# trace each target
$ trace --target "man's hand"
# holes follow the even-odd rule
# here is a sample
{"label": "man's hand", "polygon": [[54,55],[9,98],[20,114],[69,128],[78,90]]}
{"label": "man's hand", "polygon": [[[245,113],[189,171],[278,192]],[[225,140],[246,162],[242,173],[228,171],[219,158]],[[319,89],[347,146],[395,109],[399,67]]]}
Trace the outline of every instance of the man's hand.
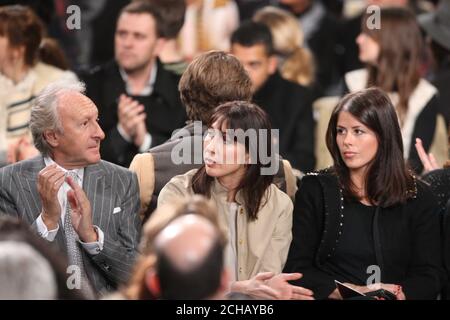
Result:
{"label": "man's hand", "polygon": [[92,217],[91,206],[89,201],[85,193],[82,189],[72,178],[68,176],[66,180],[72,190],[67,191],[67,199],[70,204],[71,208],[71,216],[72,224],[74,229],[77,233],[81,241],[88,243],[98,241],[98,237],[97,233],[94,228],[92,222]]}
{"label": "man's hand", "polygon": [[136,134],[133,140],[134,144],[139,148],[143,144],[146,134],[148,133],[145,121],[142,121],[138,123],[136,127]]}
{"label": "man's hand", "polygon": [[65,173],[54,164],[46,167],[39,172],[38,176],[37,187],[42,203],[42,208],[41,217],[48,230],[53,230],[57,228],[61,213],[61,208],[57,196],[59,190],[65,179]]}
{"label": "man's hand", "polygon": [[279,293],[278,299],[284,300],[288,300],[292,299],[297,300],[314,300],[312,291],[308,289],[302,287],[289,284],[288,281],[301,279],[302,275],[301,273],[283,273],[276,275],[266,281],[266,285],[275,290]]}
{"label": "man's hand", "polygon": [[[139,138],[143,140],[143,136],[145,136],[145,131],[142,135],[143,128],[142,127],[143,125],[146,131],[146,123],[145,125],[146,114],[144,110],[144,106],[137,101],[130,98],[123,94],[119,97],[118,113],[118,117],[120,125],[128,136],[132,139],[134,143],[139,142]],[[141,145],[137,145],[138,147]]]}

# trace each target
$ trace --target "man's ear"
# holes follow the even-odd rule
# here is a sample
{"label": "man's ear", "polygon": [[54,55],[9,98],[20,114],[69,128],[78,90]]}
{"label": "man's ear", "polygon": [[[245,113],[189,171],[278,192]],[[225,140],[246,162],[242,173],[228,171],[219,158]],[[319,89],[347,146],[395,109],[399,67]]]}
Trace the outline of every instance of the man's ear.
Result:
{"label": "man's ear", "polygon": [[277,69],[278,65],[278,61],[276,56],[274,55],[273,55],[269,57],[269,74],[271,75],[275,73]]}
{"label": "man's ear", "polygon": [[156,42],[154,51],[154,55],[155,57],[159,55],[162,51],[168,39],[161,37],[156,40]]}
{"label": "man's ear", "polygon": [[43,132],[43,136],[44,138],[50,146],[55,147],[59,145],[59,141],[57,133],[53,130],[46,130]]}
{"label": "man's ear", "polygon": [[146,286],[151,293],[156,297],[160,297],[161,293],[161,291],[159,279],[156,273],[153,269],[154,268],[151,268],[146,272],[145,281]]}

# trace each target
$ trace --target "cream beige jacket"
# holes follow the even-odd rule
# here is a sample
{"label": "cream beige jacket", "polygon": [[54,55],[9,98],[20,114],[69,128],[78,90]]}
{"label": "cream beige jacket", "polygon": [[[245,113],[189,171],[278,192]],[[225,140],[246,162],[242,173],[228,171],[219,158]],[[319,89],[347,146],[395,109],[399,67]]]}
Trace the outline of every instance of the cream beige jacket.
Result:
{"label": "cream beige jacket", "polygon": [[[249,221],[243,202],[242,193],[238,192],[236,196],[238,206],[236,238],[237,252],[237,280],[247,280],[261,272],[271,271],[275,273],[280,273],[284,267],[292,237],[292,220],[293,204],[289,197],[272,184],[266,194],[268,198],[258,213],[258,218],[254,221]],[[198,169],[194,169],[183,175],[176,176],[170,180],[162,190],[158,199],[158,206],[178,198],[188,197],[194,194],[191,185],[192,178]],[[229,204],[227,200],[227,190],[216,179],[212,188],[211,197],[218,209],[219,221],[228,232],[228,222]]]}

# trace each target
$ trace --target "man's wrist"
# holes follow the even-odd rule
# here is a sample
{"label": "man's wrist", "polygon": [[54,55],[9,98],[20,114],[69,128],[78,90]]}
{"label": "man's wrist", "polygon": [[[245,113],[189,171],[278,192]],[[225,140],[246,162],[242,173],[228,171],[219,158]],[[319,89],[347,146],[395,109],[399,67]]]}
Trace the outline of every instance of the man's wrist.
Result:
{"label": "man's wrist", "polygon": [[97,242],[98,240],[98,234],[95,227],[93,225],[91,228],[91,232],[89,232],[85,237],[81,237],[80,235],[81,242],[82,241],[85,243]]}
{"label": "man's wrist", "polygon": [[58,221],[56,221],[53,219],[43,210],[41,213],[41,217],[43,222],[47,228],[49,230],[53,230],[57,228],[58,226]]}

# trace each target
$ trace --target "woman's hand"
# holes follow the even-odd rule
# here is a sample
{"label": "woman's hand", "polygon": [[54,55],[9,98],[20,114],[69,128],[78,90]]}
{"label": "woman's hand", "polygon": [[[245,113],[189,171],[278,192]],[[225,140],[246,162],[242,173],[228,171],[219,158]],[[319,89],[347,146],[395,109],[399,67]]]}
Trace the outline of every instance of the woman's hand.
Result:
{"label": "woman's hand", "polygon": [[255,276],[248,280],[238,281],[232,283],[231,288],[231,292],[239,292],[247,295],[257,299],[266,299],[268,300],[279,299],[281,295],[277,291],[266,284],[266,280],[270,279],[274,276],[274,272],[265,272],[263,273],[259,273]]}
{"label": "woman's hand", "polygon": [[293,273],[291,274],[283,273],[276,275],[272,272],[265,272],[263,273],[259,273],[251,279],[244,281],[238,281],[233,283],[231,287],[231,291],[236,292],[240,292],[257,299],[282,300],[288,300],[292,299],[297,300],[313,300],[313,292],[307,289],[297,286],[289,284],[288,281],[300,279],[302,275],[299,273]]}
{"label": "woman's hand", "polygon": [[291,285],[288,281],[301,279],[302,275],[301,273],[281,273],[265,281],[267,285],[279,293],[279,299],[284,300],[314,300],[312,291],[308,289],[299,286]]}
{"label": "woman's hand", "polygon": [[441,168],[437,163],[437,162],[433,154],[431,153],[428,154],[426,153],[421,140],[420,138],[416,138],[416,142],[415,147],[418,153],[420,159],[424,167],[424,173]]}

